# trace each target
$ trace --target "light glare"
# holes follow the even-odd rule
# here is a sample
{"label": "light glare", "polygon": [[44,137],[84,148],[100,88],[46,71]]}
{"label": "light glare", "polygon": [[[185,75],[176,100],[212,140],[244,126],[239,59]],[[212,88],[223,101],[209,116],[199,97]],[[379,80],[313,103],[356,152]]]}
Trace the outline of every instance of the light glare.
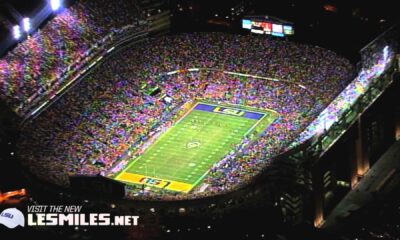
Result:
{"label": "light glare", "polygon": [[13,35],[16,40],[20,39],[21,35],[21,31],[20,26],[16,25],[13,27]]}
{"label": "light glare", "polygon": [[31,28],[31,23],[29,18],[24,18],[23,21],[23,28],[25,32],[29,32]]}
{"label": "light glare", "polygon": [[53,11],[58,11],[56,10],[60,9],[61,5],[61,0],[51,0],[50,3],[51,7]]}

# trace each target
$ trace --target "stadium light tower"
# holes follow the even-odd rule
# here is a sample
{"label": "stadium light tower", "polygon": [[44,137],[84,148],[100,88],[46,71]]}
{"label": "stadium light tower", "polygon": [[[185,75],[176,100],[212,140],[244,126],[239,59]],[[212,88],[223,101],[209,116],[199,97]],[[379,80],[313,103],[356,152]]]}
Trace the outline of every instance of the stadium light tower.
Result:
{"label": "stadium light tower", "polygon": [[61,7],[61,1],[63,0],[50,0],[50,5],[53,11],[56,11],[60,9]]}
{"label": "stadium light tower", "polygon": [[31,29],[31,23],[29,18],[23,18],[22,24],[23,28],[23,29],[27,34]]}
{"label": "stadium light tower", "polygon": [[13,35],[14,39],[19,40],[21,36],[21,30],[19,25],[15,25],[13,28]]}

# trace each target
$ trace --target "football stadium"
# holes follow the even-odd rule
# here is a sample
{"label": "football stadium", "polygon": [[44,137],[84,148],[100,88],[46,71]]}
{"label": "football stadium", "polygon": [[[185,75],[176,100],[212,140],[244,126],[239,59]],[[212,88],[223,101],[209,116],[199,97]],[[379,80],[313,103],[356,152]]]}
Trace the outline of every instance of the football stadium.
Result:
{"label": "football stadium", "polygon": [[[25,114],[32,115],[23,126],[18,152],[25,166],[39,178],[63,186],[68,186],[70,175],[102,175],[125,183],[130,186],[130,196],[149,198],[163,196],[182,198],[193,198],[212,195],[234,190],[251,182],[252,178],[267,168],[276,156],[285,152],[292,146],[306,140],[309,135],[301,135],[321,113],[356,76],[355,69],[349,61],[327,49],[273,38],[261,38],[257,36],[220,33],[203,33],[183,34],[151,37],[136,15],[128,14],[129,18],[116,18],[112,31],[112,35],[108,35],[107,25],[94,20],[106,14],[90,2],[83,1],[73,5],[54,18],[40,31],[19,45],[2,59],[2,82],[6,101],[21,115]],[[78,71],[87,69],[78,60],[93,57],[84,55],[101,37],[105,48],[96,54],[92,69],[81,76]],[[131,34],[129,43],[115,49],[115,40],[126,33]],[[379,59],[375,68],[381,67],[392,59],[390,51],[386,47],[383,59]],[[65,57],[57,58],[37,57],[44,49]],[[118,13],[131,8],[129,2],[121,0],[121,4],[114,4]],[[70,45],[68,53],[62,51],[64,42]],[[70,68],[71,60],[75,60],[77,72]],[[356,83],[355,91],[362,92],[364,87]],[[55,92],[61,96],[49,104],[50,100],[56,97]],[[52,42],[62,41],[57,45],[47,45]],[[314,132],[322,131],[319,126]],[[26,83],[19,81],[22,76]],[[35,79],[54,79],[40,81]],[[137,25],[128,25],[131,21]]]}
{"label": "football stadium", "polygon": [[[26,34],[16,31],[19,41],[0,60],[0,98],[18,122],[18,137],[15,142],[15,155],[22,170],[41,192],[48,188],[69,192],[58,197],[83,196],[95,194],[97,201],[112,199],[122,200],[119,211],[132,202],[153,213],[163,208],[169,214],[201,214],[240,205],[250,199],[262,197],[281,209],[284,221],[297,222],[306,219],[319,226],[337,202],[331,197],[340,186],[345,186],[347,192],[357,185],[383,151],[385,147],[394,142],[395,120],[387,125],[386,120],[374,119],[368,110],[394,82],[398,68],[398,29],[391,28],[360,50],[361,60],[356,65],[339,53],[318,45],[290,39],[294,33],[292,23],[273,17],[243,16],[243,32],[169,32],[171,12],[163,4],[147,8],[133,0],[108,1],[104,0],[75,0],[59,9],[52,5],[53,11],[37,31],[29,32],[28,25],[24,24]],[[309,212],[295,209],[306,209],[308,204],[315,206]],[[343,163],[348,155],[354,158],[351,163]],[[364,139],[374,139],[374,145],[368,145]],[[378,130],[390,125],[392,132]],[[340,168],[350,173],[339,174]],[[110,205],[113,210],[116,203]]]}
{"label": "football stadium", "polygon": [[[161,37],[135,44],[115,53],[26,126],[20,148],[27,165],[35,174],[61,185],[67,185],[69,174],[100,174],[111,177],[129,184],[141,194],[166,194],[170,190],[189,197],[214,194],[232,190],[244,184],[269,164],[272,158],[286,149],[354,76],[354,69],[349,62],[332,52],[321,48],[274,40],[215,33],[198,33]],[[254,59],[268,59],[255,63]],[[281,52],[280,57],[276,57],[274,52]],[[323,93],[324,99],[316,99]]]}

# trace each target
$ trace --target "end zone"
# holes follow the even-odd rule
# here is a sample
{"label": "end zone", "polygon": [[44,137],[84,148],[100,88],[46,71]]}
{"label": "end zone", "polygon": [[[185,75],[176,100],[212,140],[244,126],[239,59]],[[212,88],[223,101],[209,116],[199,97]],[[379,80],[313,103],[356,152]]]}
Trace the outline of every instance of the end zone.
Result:
{"label": "end zone", "polygon": [[147,176],[143,175],[130,173],[126,172],[124,172],[119,175],[115,178],[118,180],[130,183],[142,185],[143,184],[148,186],[161,188],[169,190],[187,193],[196,185],[181,182],[162,179]]}

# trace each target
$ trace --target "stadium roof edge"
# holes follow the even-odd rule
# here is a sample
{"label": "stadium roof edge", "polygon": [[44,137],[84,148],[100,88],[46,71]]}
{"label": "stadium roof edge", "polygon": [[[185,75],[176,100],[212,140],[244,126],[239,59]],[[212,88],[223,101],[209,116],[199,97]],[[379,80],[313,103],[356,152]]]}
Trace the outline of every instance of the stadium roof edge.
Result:
{"label": "stadium roof edge", "polygon": [[387,34],[392,31],[399,31],[399,24],[394,24],[385,30],[372,40],[367,44],[359,51],[360,53],[364,51],[372,45],[377,41],[382,38]]}

